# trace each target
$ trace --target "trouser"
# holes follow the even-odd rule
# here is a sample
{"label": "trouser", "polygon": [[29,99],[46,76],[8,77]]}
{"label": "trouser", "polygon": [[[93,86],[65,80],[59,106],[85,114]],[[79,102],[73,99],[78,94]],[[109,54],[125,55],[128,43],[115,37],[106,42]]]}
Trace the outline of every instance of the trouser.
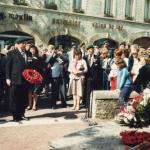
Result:
{"label": "trouser", "polygon": [[109,90],[109,86],[110,84],[108,80],[108,76],[106,72],[104,70],[103,73],[103,80],[102,81],[103,85],[102,86],[103,90]]}
{"label": "trouser", "polygon": [[67,106],[66,105],[66,92],[65,83],[64,79],[63,79],[60,77],[56,78],[52,78],[52,98],[51,103],[52,101],[51,105],[52,107],[56,107],[56,102],[59,98],[60,99],[63,107]]}
{"label": "trouser", "polygon": [[86,107],[88,112],[87,116],[88,114],[88,117],[91,117],[91,97],[93,93],[92,93],[94,89],[93,83],[93,79],[89,78],[88,80],[87,78],[86,89],[86,103],[85,101],[86,105]]}
{"label": "trouser", "polygon": [[10,109],[12,113],[13,117],[13,119],[20,119],[23,115],[24,117],[25,112],[25,108],[27,107],[28,94],[27,87],[24,85],[12,85],[10,88]]}
{"label": "trouser", "polygon": [[119,100],[120,104],[127,103],[129,99],[130,95],[132,91],[132,87],[123,87],[121,90],[119,97]]}
{"label": "trouser", "polygon": [[5,87],[5,82],[4,84],[5,78],[4,80],[0,80],[0,101],[4,99]]}

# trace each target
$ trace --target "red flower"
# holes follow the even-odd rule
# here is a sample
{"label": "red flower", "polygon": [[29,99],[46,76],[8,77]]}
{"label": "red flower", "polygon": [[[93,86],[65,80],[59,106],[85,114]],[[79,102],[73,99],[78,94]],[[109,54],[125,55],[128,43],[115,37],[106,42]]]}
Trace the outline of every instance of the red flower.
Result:
{"label": "red flower", "polygon": [[138,101],[142,99],[142,95],[138,95],[133,98],[134,99]]}
{"label": "red flower", "polygon": [[145,141],[150,141],[150,133],[146,132],[138,132],[134,130],[130,130],[132,131],[125,131],[120,133],[120,136],[123,138],[121,138],[123,143],[126,145],[135,145],[141,143]]}

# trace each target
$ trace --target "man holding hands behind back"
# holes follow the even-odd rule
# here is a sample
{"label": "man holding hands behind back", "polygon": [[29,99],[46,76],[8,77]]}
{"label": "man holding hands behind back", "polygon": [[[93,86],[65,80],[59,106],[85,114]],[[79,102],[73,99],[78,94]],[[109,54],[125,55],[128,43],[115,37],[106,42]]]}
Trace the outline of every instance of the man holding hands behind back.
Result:
{"label": "man holding hands behind back", "polygon": [[25,109],[27,105],[27,96],[28,98],[27,84],[25,80],[22,75],[22,73],[27,67],[27,56],[25,52],[26,43],[29,39],[30,40],[32,39],[30,38],[19,37],[15,42],[16,46],[16,48],[8,53],[6,67],[6,82],[7,84],[10,88],[10,109],[13,116],[13,121],[17,121],[16,122],[23,120],[24,120],[28,119],[24,117],[25,111]]}

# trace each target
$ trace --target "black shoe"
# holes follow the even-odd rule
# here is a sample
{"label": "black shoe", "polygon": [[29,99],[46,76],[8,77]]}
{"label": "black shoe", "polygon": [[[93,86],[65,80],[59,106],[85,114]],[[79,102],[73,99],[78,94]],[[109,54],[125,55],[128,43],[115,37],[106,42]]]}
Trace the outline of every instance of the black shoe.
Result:
{"label": "black shoe", "polygon": [[15,122],[19,122],[23,119],[19,118],[16,118],[18,119],[14,119],[11,121]]}
{"label": "black shoe", "polygon": [[65,104],[67,105],[62,105],[62,108],[69,108],[69,105]]}
{"label": "black shoe", "polygon": [[63,107],[61,108],[67,108],[67,104],[65,104],[61,106]]}

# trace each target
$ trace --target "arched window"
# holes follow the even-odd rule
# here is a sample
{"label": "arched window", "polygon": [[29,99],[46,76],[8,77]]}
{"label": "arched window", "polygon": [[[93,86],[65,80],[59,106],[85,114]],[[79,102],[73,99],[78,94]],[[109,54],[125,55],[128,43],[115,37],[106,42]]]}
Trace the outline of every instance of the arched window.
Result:
{"label": "arched window", "polygon": [[144,14],[144,18],[146,22],[149,21],[150,23],[150,0],[145,0],[145,5]]}

